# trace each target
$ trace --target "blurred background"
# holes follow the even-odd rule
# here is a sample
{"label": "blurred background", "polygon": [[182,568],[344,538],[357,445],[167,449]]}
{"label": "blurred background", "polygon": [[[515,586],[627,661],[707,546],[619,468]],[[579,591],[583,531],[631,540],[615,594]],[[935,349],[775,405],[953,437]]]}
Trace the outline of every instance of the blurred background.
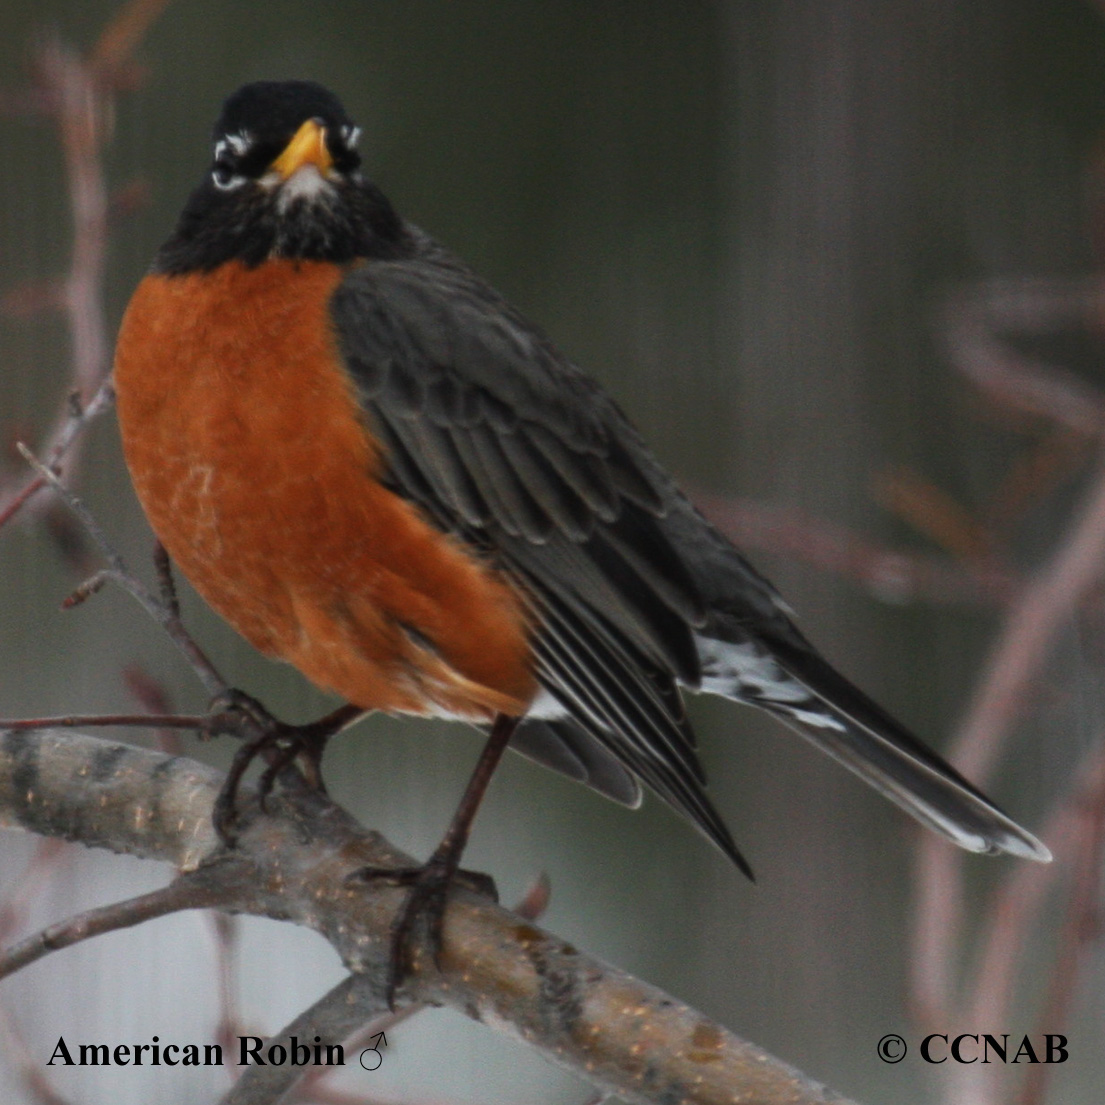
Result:
{"label": "blurred background", "polygon": [[[1053,561],[1094,481],[1096,389],[1105,387],[1105,354],[1095,296],[1104,215],[1105,5],[1085,0],[836,0],[481,3],[179,0],[164,7],[113,77],[100,152],[112,208],[103,292],[107,335],[209,159],[209,130],[222,98],[245,80],[302,76],[331,85],[362,125],[366,167],[401,211],[467,259],[615,394],[666,463],[785,593],[809,635],[842,669],[938,747],[948,749],[1024,585]],[[879,1062],[875,1042],[888,1031],[919,1040],[915,944],[917,831],[901,814],[771,720],[704,698],[691,704],[714,797],[758,875],[752,886],[658,800],[631,813],[514,756],[503,766],[481,814],[465,865],[493,873],[507,902],[547,871],[553,900],[542,922],[572,943],[651,981],[861,1103],[968,1101],[939,1068]],[[227,1087],[226,1072],[174,1069],[46,1070],[55,1042],[206,1041],[228,1008],[218,989],[228,944],[202,916],[184,914],[62,952],[24,971],[0,989],[0,1097],[7,1102],[212,1102]],[[43,57],[57,40],[86,56],[123,6],[116,0],[7,0],[0,9],[0,476],[8,493],[25,478],[11,443],[44,441],[72,384],[74,336],[55,294],[73,261],[72,177],[47,100]],[[67,521],[41,499],[0,529],[0,716],[137,710],[136,688],[152,686],[182,713],[204,708],[203,689],[129,598],[109,591],[64,614],[58,604],[95,565]],[[1099,1102],[1105,1070],[1105,961],[1082,925],[1069,856],[1059,855],[1043,905],[1014,949],[1018,975],[1001,1023],[929,1023],[928,1032],[1067,1032],[1072,1059],[1033,1092],[1018,1081],[975,1087],[973,1101]],[[1072,780],[1102,739],[1102,596],[1095,582],[1051,635],[986,789],[1025,825],[1038,829],[1070,799]],[[325,765],[332,794],[403,848],[423,856],[437,843],[479,750],[479,737],[460,727],[374,717],[334,743]],[[333,1085],[368,1099],[413,1102],[587,1101],[592,1091],[522,1048],[452,1014],[430,1012],[394,1032],[379,1072],[344,1075]],[[23,834],[0,834],[0,892],[20,903],[21,931],[165,882],[168,869],[75,849],[43,855]],[[290,926],[247,919],[235,927],[232,980],[242,1031],[273,1033],[343,974],[324,942]],[[111,416],[93,425],[74,481],[114,540],[148,577],[151,538],[129,486]],[[187,623],[228,676],[288,720],[307,720],[330,705],[291,671],[259,658],[188,593]],[[965,942],[947,950],[953,973],[979,956],[993,895],[1017,875],[1015,861],[964,859]],[[186,754],[225,765],[231,748],[184,739]],[[1058,997],[1048,986],[1062,951],[1077,965]],[[1057,395],[1052,414],[1031,407],[1032,380]],[[1090,413],[1077,425],[1061,416],[1073,395]],[[1036,372],[1019,392],[1001,371]],[[1100,886],[1090,865],[1091,917]]]}

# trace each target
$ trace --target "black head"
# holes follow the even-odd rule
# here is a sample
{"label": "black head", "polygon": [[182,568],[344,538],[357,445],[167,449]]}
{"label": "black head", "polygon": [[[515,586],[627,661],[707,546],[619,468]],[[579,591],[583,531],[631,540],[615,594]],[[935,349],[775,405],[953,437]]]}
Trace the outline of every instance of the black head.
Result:
{"label": "black head", "polygon": [[211,269],[234,259],[253,267],[270,257],[344,262],[358,257],[395,256],[402,252],[407,238],[401,221],[380,191],[362,177],[356,145],[360,132],[334,94],[312,81],[256,82],[240,88],[226,100],[213,132],[212,161],[204,180],[190,198],[173,235],[161,249],[155,266],[160,272],[175,273]]}

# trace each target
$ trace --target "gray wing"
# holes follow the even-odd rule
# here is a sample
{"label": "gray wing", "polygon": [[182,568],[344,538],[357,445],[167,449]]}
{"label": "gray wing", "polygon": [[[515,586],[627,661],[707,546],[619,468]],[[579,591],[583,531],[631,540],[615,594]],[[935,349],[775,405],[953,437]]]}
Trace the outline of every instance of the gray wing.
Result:
{"label": "gray wing", "polygon": [[331,309],[339,346],[371,425],[386,453],[390,488],[419,506],[431,521],[493,561],[516,582],[538,630],[534,644],[538,679],[564,712],[552,725],[530,720],[520,734],[520,750],[627,803],[638,797],[626,774],[640,779],[691,820],[743,869],[748,870],[722,821],[702,791],[704,780],[677,683],[697,686],[701,677],[694,630],[706,623],[706,611],[695,581],[664,527],[679,496],[612,401],[481,280],[449,255],[423,238],[423,251],[412,259],[368,263],[352,270],[334,294]]}

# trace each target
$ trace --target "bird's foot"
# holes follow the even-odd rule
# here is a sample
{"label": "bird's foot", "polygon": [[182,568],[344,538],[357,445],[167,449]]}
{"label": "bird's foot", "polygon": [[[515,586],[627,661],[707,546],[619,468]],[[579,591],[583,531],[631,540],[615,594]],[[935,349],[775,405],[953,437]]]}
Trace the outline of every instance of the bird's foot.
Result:
{"label": "bird's foot", "polygon": [[315,721],[295,728],[294,738],[298,744],[298,751],[302,772],[307,784],[316,790],[326,794],[326,789],[321,773],[322,757],[330,739],[344,728],[365,715],[367,711],[351,704],[347,704]]}
{"label": "bird's foot", "polygon": [[208,735],[228,732],[241,738],[243,743],[236,753],[213,810],[213,822],[219,838],[230,847],[234,841],[238,819],[237,798],[242,778],[254,760],[262,755],[268,763],[258,781],[259,804],[263,811],[277,779],[299,757],[304,767],[298,777],[310,787],[325,792],[321,774],[321,759],[329,738],[364,712],[356,707],[344,706],[315,722],[299,726],[290,725],[277,719],[256,699],[242,691],[232,689],[214,699],[209,709]]}
{"label": "bird's foot", "polygon": [[444,917],[450,891],[455,884],[498,902],[498,893],[493,879],[486,874],[457,868],[454,858],[438,850],[424,865],[407,868],[386,868],[368,867],[358,870],[351,878],[363,881],[375,880],[410,888],[391,928],[388,970],[385,994],[388,1007],[394,1011],[396,991],[416,966],[420,952],[428,951],[437,970],[441,969]]}
{"label": "bird's foot", "polygon": [[231,689],[213,699],[209,709],[208,735],[229,733],[243,740],[234,756],[225,781],[214,804],[213,821],[217,835],[227,847],[234,845],[238,820],[238,791],[246,771],[259,755],[269,753],[269,765],[262,779],[261,805],[272,786],[275,774],[270,775],[272,765],[284,758],[287,744],[283,740],[287,726],[273,715],[255,698],[237,689]]}

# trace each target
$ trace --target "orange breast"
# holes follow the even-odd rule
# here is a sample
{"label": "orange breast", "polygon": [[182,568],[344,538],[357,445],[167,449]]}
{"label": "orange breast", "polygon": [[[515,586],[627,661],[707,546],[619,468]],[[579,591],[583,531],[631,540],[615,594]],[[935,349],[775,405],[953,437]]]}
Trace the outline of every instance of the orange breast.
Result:
{"label": "orange breast", "polygon": [[521,714],[536,692],[525,623],[515,591],[468,549],[431,527],[412,506],[379,484],[380,448],[368,432],[335,342],[327,304],[343,270],[325,263],[271,261],[251,270],[233,261],[208,274],[145,277],[128,307],[117,344],[115,378],[123,445],[137,493],[156,533],[182,571],[210,604],[260,650],[294,664],[307,678],[362,707],[416,713],[449,713],[483,720],[498,712]]}

